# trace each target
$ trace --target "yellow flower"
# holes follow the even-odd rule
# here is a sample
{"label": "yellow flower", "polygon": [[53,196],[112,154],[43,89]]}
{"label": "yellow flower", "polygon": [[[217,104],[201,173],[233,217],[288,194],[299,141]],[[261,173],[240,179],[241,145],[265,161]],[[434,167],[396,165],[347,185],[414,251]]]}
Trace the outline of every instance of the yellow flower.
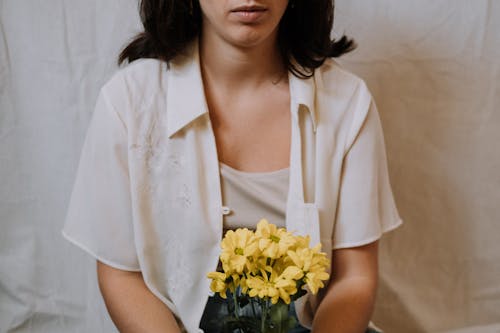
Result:
{"label": "yellow flower", "polygon": [[246,279],[244,274],[241,275],[236,273],[232,273],[230,277],[231,279],[230,283],[228,285],[228,289],[233,293],[235,292],[238,286],[242,288],[241,289],[242,293],[246,293],[248,288],[246,284]]}
{"label": "yellow flower", "polygon": [[269,298],[271,299],[272,304],[276,304],[280,297],[286,304],[290,304],[290,296],[297,293],[297,281],[301,279],[304,274],[300,268],[293,266],[288,266],[281,274],[271,266],[270,273],[263,269],[260,270],[259,275],[254,276],[252,275],[247,278],[246,282],[246,286],[248,289],[248,294],[250,297]]}
{"label": "yellow flower", "polygon": [[258,224],[255,233],[245,228],[227,232],[221,243],[221,252],[220,259],[224,272],[211,272],[206,276],[211,279],[210,289],[225,298],[228,290],[234,293],[239,286],[242,292],[250,296],[268,299],[275,305],[281,298],[288,305],[291,301],[291,296],[298,293],[297,287],[305,284],[314,295],[324,286],[323,281],[329,280],[329,275],[326,271],[330,264],[326,254],[320,251],[321,243],[309,249],[310,236],[295,236],[283,228],[278,228],[263,218]]}
{"label": "yellow flower", "polygon": [[329,274],[324,271],[319,270],[317,271],[308,272],[304,281],[305,281],[310,290],[311,290],[312,294],[316,294],[317,293],[319,289],[324,287],[324,284],[322,280],[328,280],[329,278]]}
{"label": "yellow flower", "polygon": [[309,248],[310,238],[310,236],[309,235],[305,236],[302,236],[298,235],[293,237],[295,237],[295,244],[292,246],[291,246],[289,250],[294,250],[306,248]]}
{"label": "yellow flower", "polygon": [[277,279],[275,283],[275,287],[279,289],[280,297],[286,304],[289,304],[291,300],[290,301],[290,296],[297,293],[297,282],[304,276],[303,271],[299,268],[295,266],[287,266]]}
{"label": "yellow flower", "polygon": [[294,285],[287,284],[282,286],[280,286],[280,282],[276,284],[279,294],[280,298],[287,304],[290,304],[291,300],[290,296],[295,294],[297,293],[297,289],[296,284]]}
{"label": "yellow flower", "polygon": [[284,228],[278,228],[273,224],[269,224],[267,220],[263,219],[258,223],[255,234],[259,239],[259,248],[262,252],[263,255],[272,259],[276,259],[286,254],[290,247],[296,243],[295,237],[289,232]]}
{"label": "yellow flower", "polygon": [[220,256],[224,271],[228,274],[232,274],[234,272],[241,274],[246,267],[249,271],[253,269],[252,262],[248,260],[255,255],[258,250],[258,245],[257,240],[253,232],[245,228],[243,229],[238,229],[235,231],[228,231],[221,243],[222,252]]}
{"label": "yellow flower", "polygon": [[285,268],[285,269],[281,274],[279,278],[280,279],[297,281],[301,279],[304,275],[303,271],[298,267],[296,266],[289,266]]}
{"label": "yellow flower", "polygon": [[269,298],[271,299],[272,304],[276,304],[279,298],[280,294],[279,290],[275,285],[275,280],[277,276],[274,270],[269,277],[265,270],[261,270],[261,274],[257,276],[249,276],[246,281],[248,289],[248,294],[250,297]]}
{"label": "yellow flower", "polygon": [[210,286],[211,291],[215,293],[219,293],[219,294],[222,298],[226,299],[226,291],[228,287],[228,284],[226,283],[227,277],[227,275],[223,273],[219,272],[211,272],[207,274],[207,278],[212,279]]}
{"label": "yellow flower", "polygon": [[307,285],[313,294],[316,294],[320,288],[324,287],[324,281],[329,279],[329,275],[326,270],[330,263],[324,252],[320,252],[321,244],[319,244],[313,248],[300,248],[294,251],[288,251],[287,254],[296,266],[301,269],[305,276],[304,281]]}

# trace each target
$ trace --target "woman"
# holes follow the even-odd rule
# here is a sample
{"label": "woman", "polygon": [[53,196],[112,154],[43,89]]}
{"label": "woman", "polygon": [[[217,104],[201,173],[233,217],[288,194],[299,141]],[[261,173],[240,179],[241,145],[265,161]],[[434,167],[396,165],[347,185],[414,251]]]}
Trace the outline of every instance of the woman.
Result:
{"label": "woman", "polygon": [[121,53],[120,62],[127,60],[133,63],[121,70],[102,88],[84,146],[63,235],[96,257],[99,286],[112,319],[121,332],[197,332],[206,325],[206,318],[217,311],[218,302],[208,296],[209,282],[205,275],[217,267],[220,240],[225,230],[244,226],[253,227],[262,216],[299,234],[309,234],[314,242],[320,242],[332,260],[331,280],[322,294],[316,297],[307,294],[294,305],[301,326],[297,332],[338,332],[365,332],[373,310],[377,284],[377,243],[382,234],[401,224],[389,183],[383,137],[377,110],[365,85],[360,79],[342,69],[331,59],[351,50],[354,44],[344,37],[337,42],[329,39],[334,17],[331,0],[192,0],[143,0],[140,6],[145,30]]}

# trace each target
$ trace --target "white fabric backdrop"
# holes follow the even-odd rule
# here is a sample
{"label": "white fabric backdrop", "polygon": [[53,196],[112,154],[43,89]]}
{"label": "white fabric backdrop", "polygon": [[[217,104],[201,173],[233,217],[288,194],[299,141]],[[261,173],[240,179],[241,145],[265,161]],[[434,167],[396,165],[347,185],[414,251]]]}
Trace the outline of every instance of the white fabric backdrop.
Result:
{"label": "white fabric backdrop", "polygon": [[[384,237],[381,248],[381,282],[374,319],[387,332],[428,332],[481,333],[500,332],[500,209],[500,151],[500,0],[429,0],[411,1],[389,0],[337,0],[336,32],[353,36],[359,44],[358,50],[341,59],[345,67],[365,78],[376,99],[384,128],[392,184],[398,207],[405,225]],[[0,332],[115,332],[98,291],[93,259],[63,239],[60,234],[83,140],[99,88],[116,69],[116,57],[121,47],[139,28],[136,0],[0,0]]]}

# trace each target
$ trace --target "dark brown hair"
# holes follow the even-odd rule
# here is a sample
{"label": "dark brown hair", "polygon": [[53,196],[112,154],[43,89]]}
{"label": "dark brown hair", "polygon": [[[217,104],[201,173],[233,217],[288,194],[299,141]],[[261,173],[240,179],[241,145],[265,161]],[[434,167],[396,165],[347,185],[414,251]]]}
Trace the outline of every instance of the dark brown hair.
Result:
{"label": "dark brown hair", "polygon": [[[334,20],[334,4],[332,0],[290,0],[279,26],[278,43],[285,65],[295,76],[303,78],[312,76],[314,69],[322,65],[327,57],[337,57],[352,50],[356,47],[354,41],[344,36],[337,40],[331,39],[330,35]],[[168,62],[183,52],[188,44],[200,35],[201,25],[201,11],[198,0],[140,0],[140,15],[145,31],[136,36],[128,46],[120,53],[118,63],[129,62],[142,58],[156,58]]]}

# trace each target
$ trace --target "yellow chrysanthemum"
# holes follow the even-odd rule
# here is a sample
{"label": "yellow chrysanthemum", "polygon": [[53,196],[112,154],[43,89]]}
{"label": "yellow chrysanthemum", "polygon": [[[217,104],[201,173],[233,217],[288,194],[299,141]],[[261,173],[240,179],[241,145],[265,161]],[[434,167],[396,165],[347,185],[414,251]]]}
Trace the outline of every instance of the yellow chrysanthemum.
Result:
{"label": "yellow chrysanthemum", "polygon": [[278,275],[273,271],[269,276],[266,271],[262,270],[259,276],[249,276],[246,281],[248,288],[248,294],[250,297],[269,298],[271,299],[272,304],[276,304],[279,298],[280,294],[279,290],[275,285],[275,281]]}
{"label": "yellow chrysanthemum", "polygon": [[318,290],[324,286],[323,281],[329,280],[329,275],[326,271],[326,269],[329,265],[329,261],[324,252],[320,252],[321,244],[317,244],[314,248],[303,248],[292,251],[288,251],[287,254],[296,266],[301,269],[305,276],[304,281],[307,285],[313,294],[316,294]]}
{"label": "yellow chrysanthemum", "polygon": [[291,301],[290,296],[297,293],[297,281],[303,277],[303,273],[302,270],[294,266],[288,266],[281,274],[272,268],[270,273],[263,269],[261,269],[259,275],[254,276],[250,276],[247,278],[246,285],[248,289],[248,294],[252,297],[267,298],[271,299],[272,304],[276,304],[280,297],[287,305]]}
{"label": "yellow chrysanthemum", "polygon": [[284,228],[278,228],[273,224],[269,224],[267,220],[263,219],[258,223],[255,234],[259,239],[259,248],[262,252],[263,255],[272,259],[276,259],[286,254],[289,249],[296,243],[295,237],[289,232]]}
{"label": "yellow chrysanthemum", "polygon": [[228,289],[228,285],[226,282],[227,279],[227,275],[223,273],[219,272],[211,272],[207,274],[207,278],[212,279],[210,286],[211,291],[215,293],[219,293],[219,294],[222,298],[226,299],[226,290]]}
{"label": "yellow chrysanthemum", "polygon": [[329,280],[329,274],[325,271],[330,264],[325,253],[320,252],[321,244],[317,245],[313,248],[309,248],[310,236],[296,236],[282,228],[278,228],[264,219],[259,222],[255,233],[245,228],[227,232],[221,243],[221,252],[220,259],[224,272],[212,272],[207,275],[211,280],[210,290],[219,293],[224,299],[228,290],[234,293],[239,286],[242,292],[250,296],[269,299],[275,305],[280,298],[288,305],[291,301],[291,296],[297,294],[297,287],[305,284],[314,295],[324,286],[323,281]]}
{"label": "yellow chrysanthemum", "polygon": [[304,280],[307,285],[313,294],[317,293],[319,289],[324,287],[324,285],[323,281],[329,279],[329,274],[327,273],[323,270],[320,270],[316,271],[312,271],[307,273],[305,278]]}
{"label": "yellow chrysanthemum", "polygon": [[280,298],[287,304],[291,302],[290,296],[297,293],[297,282],[304,276],[303,271],[299,268],[295,266],[289,266],[285,268],[285,269],[275,281],[275,286],[278,290],[280,294]]}
{"label": "yellow chrysanthemum", "polygon": [[287,266],[284,271],[280,274],[279,279],[287,280],[296,281],[300,280],[304,275],[303,270],[296,266]]}
{"label": "yellow chrysanthemum", "polygon": [[306,248],[309,248],[310,239],[310,235],[304,236],[296,235],[298,236],[294,236],[295,240],[295,244],[292,246],[291,246],[289,250],[294,250]]}
{"label": "yellow chrysanthemum", "polygon": [[220,258],[224,271],[228,274],[236,273],[241,274],[246,266],[248,270],[252,270],[252,264],[248,259],[256,254],[258,250],[258,242],[253,232],[245,228],[243,229],[238,229],[235,231],[228,231],[221,243],[222,252]]}
{"label": "yellow chrysanthemum", "polygon": [[[286,304],[290,304],[291,300],[291,296],[297,293],[297,289],[296,285],[284,284],[286,285],[281,286],[279,282],[276,285],[276,286],[279,292],[279,296]],[[285,282],[284,280],[283,283]]]}
{"label": "yellow chrysanthemum", "polygon": [[241,289],[242,293],[246,293],[248,288],[246,284],[246,278],[244,274],[240,274],[234,273],[231,276],[230,283],[228,284],[228,288],[233,294],[237,288],[238,287],[242,288]]}

